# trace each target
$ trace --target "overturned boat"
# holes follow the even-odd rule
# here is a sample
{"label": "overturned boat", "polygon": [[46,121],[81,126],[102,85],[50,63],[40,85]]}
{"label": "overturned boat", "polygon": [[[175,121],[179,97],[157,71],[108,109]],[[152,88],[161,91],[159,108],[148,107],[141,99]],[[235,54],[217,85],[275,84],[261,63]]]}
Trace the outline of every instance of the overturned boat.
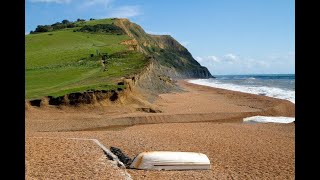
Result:
{"label": "overturned boat", "polygon": [[206,155],[201,153],[189,152],[181,152],[161,151],[154,151],[150,152],[144,152],[139,154],[133,161],[130,166],[130,168],[138,169],[151,170],[201,170],[210,169],[210,161]]}

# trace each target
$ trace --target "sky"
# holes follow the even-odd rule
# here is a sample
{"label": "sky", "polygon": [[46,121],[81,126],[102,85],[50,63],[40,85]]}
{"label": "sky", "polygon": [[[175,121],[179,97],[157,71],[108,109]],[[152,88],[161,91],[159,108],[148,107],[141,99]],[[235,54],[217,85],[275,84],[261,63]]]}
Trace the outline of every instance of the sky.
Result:
{"label": "sky", "polygon": [[140,25],[147,33],[154,34],[169,34],[189,50],[192,55],[201,65],[206,66],[213,75],[236,74],[295,74],[295,4],[294,0],[205,0],[198,1],[194,0],[160,0],[162,1],[141,0],[26,0],[25,6],[26,10],[25,23],[25,30],[26,34],[40,25],[52,24],[67,19],[74,22],[77,18],[86,19],[95,18],[95,19],[115,17],[120,17],[127,18],[131,21]]}

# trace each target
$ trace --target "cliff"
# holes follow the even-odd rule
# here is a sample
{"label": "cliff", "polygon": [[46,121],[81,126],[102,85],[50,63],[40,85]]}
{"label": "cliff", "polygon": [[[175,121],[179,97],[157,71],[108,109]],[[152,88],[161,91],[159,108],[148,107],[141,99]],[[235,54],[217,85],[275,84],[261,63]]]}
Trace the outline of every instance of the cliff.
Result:
{"label": "cliff", "polygon": [[187,78],[213,78],[213,77],[206,67],[200,65],[192,56],[190,52],[177,41],[169,35],[152,35],[147,33],[138,25],[129,21],[128,19],[115,19],[114,24],[123,29],[126,34],[133,39],[123,42],[123,44],[129,45],[130,50],[136,50],[145,54],[153,58],[156,68],[159,73],[164,74],[176,79]]}
{"label": "cliff", "polygon": [[[140,26],[125,19],[112,18],[73,23],[75,27],[54,30],[54,28],[47,32],[39,32],[30,34],[25,37],[26,57],[26,97],[30,102],[30,106],[63,105],[70,105],[93,104],[102,102],[115,103],[125,103],[126,100],[145,105],[154,100],[158,94],[181,90],[179,86],[175,83],[176,79],[191,78],[211,78],[212,76],[206,67],[201,66],[192,56],[189,51],[173,38],[168,35],[152,35],[145,32]],[[55,23],[45,27],[56,27]]]}

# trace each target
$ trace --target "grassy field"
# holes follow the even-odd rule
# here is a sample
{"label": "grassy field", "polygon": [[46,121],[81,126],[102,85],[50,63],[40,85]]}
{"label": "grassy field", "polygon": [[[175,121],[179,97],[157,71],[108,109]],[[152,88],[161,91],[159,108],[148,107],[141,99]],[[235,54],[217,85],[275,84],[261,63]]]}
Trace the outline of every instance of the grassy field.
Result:
{"label": "grassy field", "polygon": [[96,54],[96,49],[101,53],[110,53],[119,52],[125,50],[126,46],[119,44],[119,43],[130,38],[125,35],[92,34],[92,33],[75,32],[71,29],[67,29],[65,30],[35,34],[30,34],[25,37],[25,41],[26,69],[34,67],[47,66],[61,64],[78,61],[82,58],[89,57],[90,54]]}
{"label": "grassy field", "polygon": [[[105,89],[103,90],[115,89],[119,87],[116,83],[121,78],[140,71],[148,62],[146,58],[143,54],[136,52],[132,52],[124,53],[120,56],[112,56],[115,54],[126,51],[126,46],[119,43],[130,38],[125,35],[116,35],[100,33],[93,33],[73,32],[74,28],[70,28],[57,31],[26,35],[25,38],[25,52],[26,57],[25,76],[26,83],[25,87],[26,91],[25,96],[26,99],[35,99],[44,96],[59,96],[74,92],[81,92],[92,89]],[[96,56],[96,49],[101,53],[107,53],[111,55],[106,64],[106,72],[103,67],[99,61],[100,57]],[[96,24],[111,23],[112,19],[106,19],[102,20],[95,20],[82,23],[92,25]],[[90,58],[90,54],[94,54],[95,57]]]}

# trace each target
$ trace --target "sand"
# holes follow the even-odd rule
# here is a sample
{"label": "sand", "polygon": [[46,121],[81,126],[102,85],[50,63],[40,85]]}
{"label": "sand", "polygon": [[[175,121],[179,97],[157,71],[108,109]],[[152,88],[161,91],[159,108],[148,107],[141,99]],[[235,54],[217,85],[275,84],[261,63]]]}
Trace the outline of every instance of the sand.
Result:
{"label": "sand", "polygon": [[118,103],[106,106],[94,105],[89,105],[75,108],[71,107],[63,107],[57,108],[55,107],[33,108],[26,110],[26,132],[41,131],[63,131],[91,129],[114,126],[127,126],[139,124],[168,123],[183,122],[230,121],[235,121],[242,122],[242,118],[256,115],[279,116],[295,117],[295,109],[294,104],[288,101],[268,97],[214,88],[192,84],[185,81],[179,81],[178,84],[186,91],[181,93],[160,94],[153,105],[156,109],[162,111],[162,113],[148,113],[135,110],[138,105],[130,102]]}
{"label": "sand", "polygon": [[[72,108],[66,108],[63,114],[55,108],[34,109],[27,112],[26,119],[26,178],[31,179],[35,177],[63,179],[73,177],[77,179],[119,179],[123,178],[119,169],[113,169],[111,163],[103,157],[103,151],[93,144],[88,142],[76,142],[65,138],[96,138],[107,147],[113,146],[119,148],[132,158],[144,151],[159,151],[163,150],[172,151],[200,152],[206,154],[211,162],[211,170],[193,171],[159,171],[127,170],[133,179],[294,179],[294,172],[295,158],[294,154],[295,142],[295,123],[285,124],[276,124],[272,123],[260,124],[248,124],[242,123],[242,117],[253,115],[287,116],[294,117],[294,106],[291,102],[267,97],[242,93],[195,85],[179,80],[179,85],[184,88],[186,92],[160,95],[154,103],[164,113],[146,113],[133,111],[130,107],[123,105],[124,109],[110,108],[85,108],[80,111]],[[103,127],[117,120],[125,123],[117,125],[126,125],[129,116],[136,118],[135,124],[143,124],[110,129]],[[43,133],[39,124],[50,125]],[[69,131],[82,129],[93,128],[89,131]],[[158,124],[151,124],[154,119]],[[56,129],[64,131],[56,133]],[[47,137],[38,139],[34,137]],[[98,127],[96,123],[101,123]],[[72,166],[68,165],[72,161]],[[188,122],[194,120],[197,122]]]}
{"label": "sand", "polygon": [[109,179],[109,177],[116,179],[126,179],[123,170],[119,168],[108,159],[100,148],[96,144],[91,141],[72,140],[63,138],[52,138],[26,137],[26,179],[102,179]]}

